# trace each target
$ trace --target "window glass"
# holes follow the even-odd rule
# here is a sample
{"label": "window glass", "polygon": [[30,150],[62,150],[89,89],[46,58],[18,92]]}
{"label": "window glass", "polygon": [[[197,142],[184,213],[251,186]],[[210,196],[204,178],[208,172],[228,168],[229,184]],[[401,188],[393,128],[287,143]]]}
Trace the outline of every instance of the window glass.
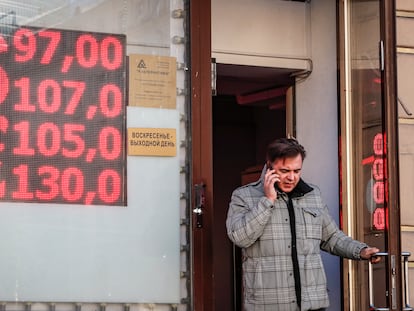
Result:
{"label": "window glass", "polygon": [[0,242],[0,302],[24,302],[156,303],[177,304],[187,295],[181,272],[189,269],[180,244],[186,244],[186,227],[182,225],[181,218],[186,218],[187,202],[181,194],[187,188],[187,149],[180,147],[186,139],[186,83],[185,20],[183,12],[184,1],[152,0],[19,0],[0,2],[0,78],[2,86],[0,93],[0,235],[4,237]]}
{"label": "window glass", "polygon": [[[381,74],[379,54],[380,30],[380,10],[379,1],[350,1],[351,5],[351,37],[350,44],[351,62],[351,100],[354,166],[355,186],[354,217],[359,239],[382,250],[385,250],[386,217],[387,199],[385,185],[385,155],[383,116],[383,103],[381,89]],[[374,277],[376,305],[385,305],[386,301],[380,301],[384,296],[385,288],[381,288],[385,283],[384,262],[377,265]],[[361,284],[368,284],[366,271],[360,271]],[[369,305],[369,301],[364,301],[359,305]],[[364,299],[368,297],[368,287],[364,296]]]}

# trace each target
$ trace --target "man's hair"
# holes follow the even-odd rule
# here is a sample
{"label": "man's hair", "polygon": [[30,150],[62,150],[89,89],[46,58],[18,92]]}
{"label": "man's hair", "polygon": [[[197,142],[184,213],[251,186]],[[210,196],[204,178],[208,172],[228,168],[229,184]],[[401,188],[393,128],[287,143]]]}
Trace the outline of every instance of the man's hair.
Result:
{"label": "man's hair", "polygon": [[275,140],[268,145],[267,152],[267,158],[266,160],[272,163],[278,159],[283,159],[288,158],[295,157],[300,154],[303,160],[305,159],[306,153],[304,148],[296,139],[292,138],[280,138]]}

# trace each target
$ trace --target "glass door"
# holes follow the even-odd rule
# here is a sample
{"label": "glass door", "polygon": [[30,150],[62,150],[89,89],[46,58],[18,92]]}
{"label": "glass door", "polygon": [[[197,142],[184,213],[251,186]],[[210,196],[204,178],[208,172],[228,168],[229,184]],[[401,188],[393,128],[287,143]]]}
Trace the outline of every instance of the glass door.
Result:
{"label": "glass door", "polygon": [[384,257],[380,264],[372,266],[366,262],[344,261],[344,310],[401,310],[401,260],[398,191],[398,173],[396,157],[398,151],[395,142],[397,119],[395,115],[395,83],[392,78],[395,64],[393,25],[390,12],[394,9],[386,1],[376,0],[345,0],[339,8],[340,49],[341,123],[341,163],[342,223],[344,230],[354,237],[380,249],[379,256]]}

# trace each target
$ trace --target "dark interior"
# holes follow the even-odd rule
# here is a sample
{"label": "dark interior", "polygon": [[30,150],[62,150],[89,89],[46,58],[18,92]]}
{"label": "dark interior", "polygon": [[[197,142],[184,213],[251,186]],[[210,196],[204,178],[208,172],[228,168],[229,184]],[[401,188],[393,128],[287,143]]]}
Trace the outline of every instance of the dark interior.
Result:
{"label": "dark interior", "polygon": [[[227,237],[225,224],[228,206],[232,191],[243,183],[257,179],[265,161],[265,150],[268,143],[275,138],[285,136],[286,122],[286,87],[295,84],[289,70],[271,68],[217,64],[217,95],[213,97],[213,145],[214,217],[215,221],[213,246],[214,262],[215,302],[217,310],[241,310],[240,287],[240,250],[232,244]],[[233,288],[233,297],[228,297],[228,288]]]}

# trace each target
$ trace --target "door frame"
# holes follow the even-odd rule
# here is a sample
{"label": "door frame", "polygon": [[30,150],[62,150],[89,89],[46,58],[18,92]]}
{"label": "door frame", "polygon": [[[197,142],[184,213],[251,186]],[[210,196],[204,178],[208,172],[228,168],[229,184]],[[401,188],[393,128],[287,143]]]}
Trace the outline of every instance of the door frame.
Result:
{"label": "door frame", "polygon": [[191,210],[194,206],[194,185],[204,183],[204,206],[202,212],[202,226],[197,228],[195,216],[191,211],[192,219],[191,223],[192,239],[191,243],[192,249],[192,306],[195,311],[213,310],[214,302],[213,261],[212,229],[213,221],[213,195],[212,191],[213,177],[212,136],[212,99],[211,76],[211,0],[191,0],[190,5],[190,53],[191,63],[190,67],[191,81],[191,94],[190,98],[191,104],[191,154],[191,158],[192,205]]}
{"label": "door frame", "polygon": [[388,201],[388,255],[388,284],[395,284],[395,288],[391,288],[388,298],[388,304],[391,310],[403,310],[403,305],[401,253],[401,224],[399,192],[399,170],[398,125],[397,79],[396,40],[396,19],[395,15],[396,9],[395,1],[381,0],[381,14],[380,18],[381,22],[381,38],[384,43],[384,67],[382,71],[382,88],[384,104],[384,128],[386,136],[387,167]]}

